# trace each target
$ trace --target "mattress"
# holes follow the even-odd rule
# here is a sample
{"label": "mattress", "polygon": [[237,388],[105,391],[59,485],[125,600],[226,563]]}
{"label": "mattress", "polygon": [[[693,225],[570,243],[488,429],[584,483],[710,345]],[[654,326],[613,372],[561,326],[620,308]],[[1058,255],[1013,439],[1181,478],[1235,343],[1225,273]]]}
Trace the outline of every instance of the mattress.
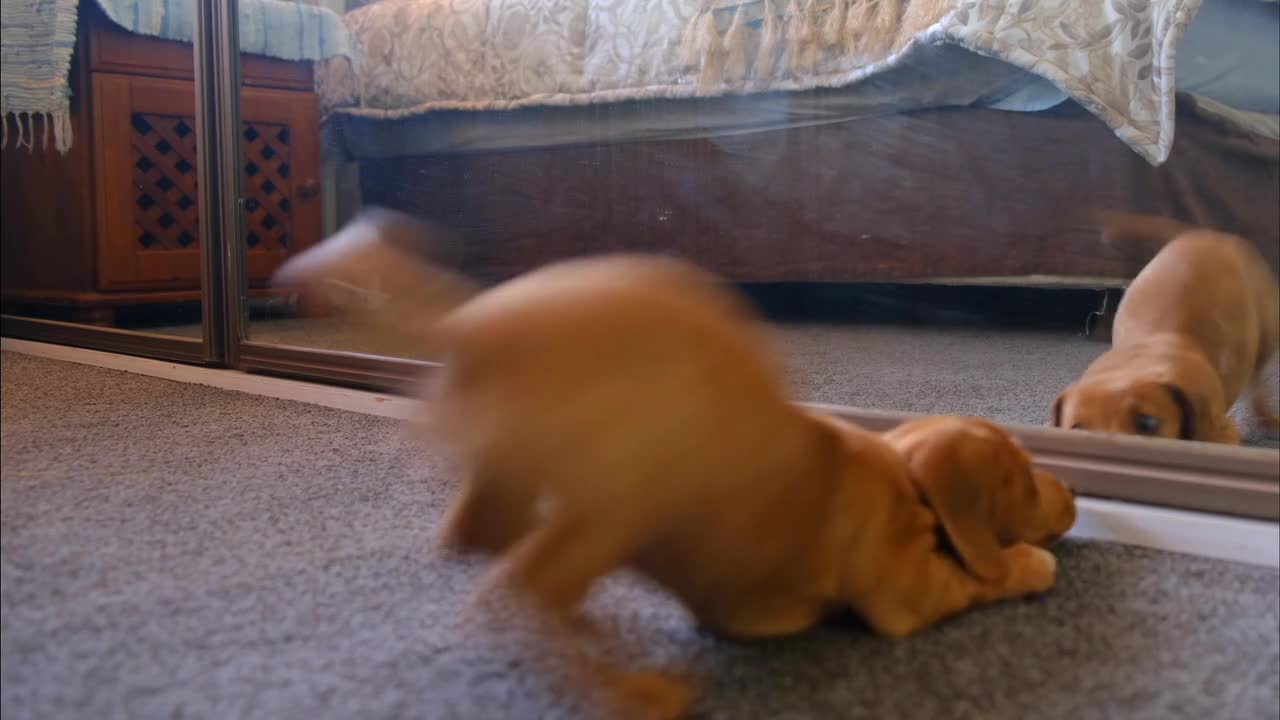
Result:
{"label": "mattress", "polygon": [[[325,129],[330,142],[356,159],[532,148],[589,143],[693,138],[781,129],[862,118],[888,113],[953,106],[983,107],[1015,112],[1039,112],[1067,101],[1070,96],[1046,77],[951,44],[925,44],[912,48],[899,63],[850,86],[795,92],[768,92],[671,100],[659,99],[568,107],[554,105],[506,110],[437,110],[388,121],[374,113],[340,112],[332,116]],[[1175,88],[1215,103],[1251,131],[1277,138],[1275,114],[1280,112],[1280,6],[1256,0],[1204,0],[1179,45]]]}

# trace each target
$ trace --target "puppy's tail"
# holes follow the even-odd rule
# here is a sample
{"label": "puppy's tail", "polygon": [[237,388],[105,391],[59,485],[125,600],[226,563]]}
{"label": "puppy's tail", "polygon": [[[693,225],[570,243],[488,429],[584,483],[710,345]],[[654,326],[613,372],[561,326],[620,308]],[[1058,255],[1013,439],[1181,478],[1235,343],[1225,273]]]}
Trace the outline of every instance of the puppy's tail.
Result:
{"label": "puppy's tail", "polygon": [[341,313],[356,319],[381,347],[403,348],[397,353],[417,357],[435,350],[435,327],[442,317],[480,290],[473,282],[431,261],[451,240],[445,231],[404,214],[380,208],[366,208],[332,236],[288,260],[274,275],[271,284],[295,290],[307,305]]}

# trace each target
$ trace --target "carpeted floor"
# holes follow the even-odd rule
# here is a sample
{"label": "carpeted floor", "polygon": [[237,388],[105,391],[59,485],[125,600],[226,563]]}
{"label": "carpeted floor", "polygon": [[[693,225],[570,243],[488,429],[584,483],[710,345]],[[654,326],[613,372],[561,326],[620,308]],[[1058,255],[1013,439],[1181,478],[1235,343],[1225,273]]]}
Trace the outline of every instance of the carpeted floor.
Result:
{"label": "carpeted floor", "polygon": [[[440,556],[429,541],[451,486],[444,464],[411,448],[397,424],[388,420],[5,353],[0,368],[3,459],[0,481],[0,606],[3,656],[0,710],[6,720],[57,718],[424,718],[492,720],[573,717],[573,707],[542,683],[518,633],[469,623],[463,610],[479,567]],[[706,717],[738,720],[808,718],[1070,719],[1089,718],[1275,718],[1280,690],[1280,575],[1272,570],[1105,544],[1070,542],[1062,546],[1060,585],[1046,598],[985,608],[898,643],[873,637],[856,627],[832,627],[787,641],[737,645],[698,634],[673,604],[625,575],[603,585],[592,603],[595,614],[615,621],[640,659],[689,663],[713,680],[700,706]]]}

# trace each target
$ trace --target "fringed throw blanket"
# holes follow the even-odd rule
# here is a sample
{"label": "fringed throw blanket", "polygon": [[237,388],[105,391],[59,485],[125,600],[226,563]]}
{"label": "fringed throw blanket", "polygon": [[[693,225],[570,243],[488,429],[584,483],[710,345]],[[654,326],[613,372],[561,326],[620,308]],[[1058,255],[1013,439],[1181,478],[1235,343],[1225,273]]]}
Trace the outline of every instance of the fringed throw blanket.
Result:
{"label": "fringed throw blanket", "polygon": [[1166,159],[1174,133],[1174,49],[1201,0],[470,0],[466,2],[382,0],[343,16],[363,55],[358,71],[339,58],[320,70],[316,82],[326,111],[368,117],[399,118],[439,109],[488,110],[845,86],[903,61],[918,43],[956,43],[1049,78],[1111,126],[1119,137],[1154,164]]}
{"label": "fringed throw blanket", "polygon": [[52,146],[64,153],[71,145],[70,98],[67,77],[76,37],[77,0],[3,0],[0,4],[0,124],[0,149],[12,142],[16,146],[32,149]]}

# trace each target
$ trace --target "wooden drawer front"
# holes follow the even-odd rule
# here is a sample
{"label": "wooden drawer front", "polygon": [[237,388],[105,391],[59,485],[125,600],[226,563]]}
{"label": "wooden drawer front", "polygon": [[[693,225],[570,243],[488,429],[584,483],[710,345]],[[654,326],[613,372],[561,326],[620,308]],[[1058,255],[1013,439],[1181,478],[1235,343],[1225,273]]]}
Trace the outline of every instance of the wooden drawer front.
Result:
{"label": "wooden drawer front", "polygon": [[[100,290],[161,289],[193,289],[199,287],[200,273],[197,150],[192,83],[95,72],[95,178],[98,191],[99,244],[98,283]],[[243,99],[242,152],[245,158],[243,184],[249,281],[255,285],[263,284],[289,253],[317,242],[321,223],[318,175],[318,113],[312,93],[246,88]]]}

